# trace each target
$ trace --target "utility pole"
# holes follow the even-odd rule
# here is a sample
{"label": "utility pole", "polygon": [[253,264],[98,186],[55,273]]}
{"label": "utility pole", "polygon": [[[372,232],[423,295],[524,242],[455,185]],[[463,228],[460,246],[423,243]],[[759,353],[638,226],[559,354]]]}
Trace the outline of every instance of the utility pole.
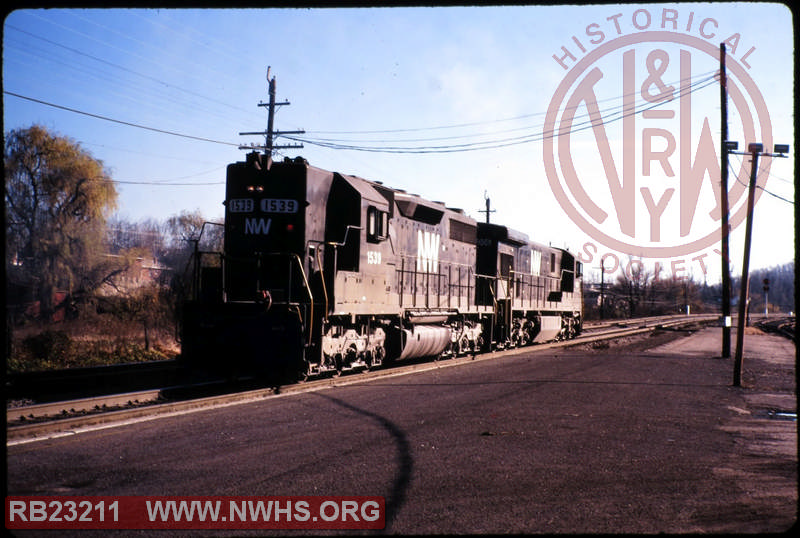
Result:
{"label": "utility pole", "polygon": [[758,159],[762,149],[761,144],[750,144],[749,148],[751,156],[751,176],[748,189],[748,200],[743,264],[740,288],[737,335],[737,345],[734,364],[734,373],[733,386],[741,386],[742,354],[745,320],[749,290],[749,263],[752,228],[754,197],[757,173]]}
{"label": "utility pole", "polygon": [[[274,117],[276,102],[276,80],[274,76],[270,79],[270,68],[268,67],[267,75],[269,100],[268,107],[268,119],[266,141],[266,153],[270,157],[273,149],[273,135]],[[264,106],[262,102],[257,106]]]}
{"label": "utility pole", "polygon": [[738,308],[737,345],[734,361],[734,368],[733,385],[737,387],[741,386],[742,363],[744,332],[749,291],[749,263],[753,221],[753,212],[759,156],[778,157],[785,157],[789,149],[789,145],[775,144],[774,149],[775,153],[764,153],[762,143],[749,143],[748,148],[748,153],[741,153],[742,155],[751,154],[751,175],[748,190],[748,199],[743,263],[740,290],[740,298]]}
{"label": "utility pole", "polygon": [[604,257],[601,257],[600,260],[601,283],[600,292],[600,318],[602,321],[605,317],[605,285],[604,278],[605,272],[604,261]]}
{"label": "utility pole", "polygon": [[601,267],[600,265],[601,273],[601,290],[600,319],[603,320],[605,311],[604,307],[605,303],[605,296],[604,275],[605,273],[602,258],[601,259]]}
{"label": "utility pole", "polygon": [[478,211],[486,214],[486,223],[490,223],[490,213],[494,213],[496,211],[491,209],[490,208],[490,199],[488,196],[486,190],[484,194],[485,201],[485,205],[486,209],[482,210]]}
{"label": "utility pole", "polygon": [[720,88],[721,110],[721,183],[720,187],[721,217],[721,240],[722,314],[722,358],[729,358],[731,354],[731,284],[729,262],[729,211],[728,188],[728,148],[727,87],[726,64],[726,52],[725,43],[720,43]]}
{"label": "utility pole", "polygon": [[271,67],[268,67],[267,74],[269,99],[268,103],[259,102],[258,107],[268,107],[267,130],[258,132],[240,132],[239,135],[258,135],[265,136],[265,146],[259,146],[254,145],[244,146],[239,146],[239,149],[247,149],[251,150],[262,149],[266,157],[271,158],[274,149],[304,148],[302,144],[281,145],[275,146],[274,139],[280,135],[293,134],[304,134],[305,130],[289,131],[274,131],[274,119],[276,107],[291,104],[287,101],[276,103],[276,80],[274,76],[270,79],[270,71]]}

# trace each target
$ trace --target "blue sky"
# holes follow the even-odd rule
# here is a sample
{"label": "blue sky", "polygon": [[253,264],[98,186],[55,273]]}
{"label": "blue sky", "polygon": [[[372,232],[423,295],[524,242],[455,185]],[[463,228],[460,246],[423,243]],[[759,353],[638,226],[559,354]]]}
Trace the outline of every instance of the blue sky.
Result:
{"label": "blue sky", "polygon": [[[767,102],[774,140],[793,145],[793,30],[790,10],[780,4],[672,4],[634,5],[322,9],[182,10],[153,9],[17,10],[4,20],[3,83],[4,131],[38,123],[77,141],[108,167],[120,193],[118,214],[131,220],[164,219],[185,210],[199,209],[208,219],[221,218],[226,164],[245,158],[237,144],[261,143],[264,139],[238,133],[266,129],[266,110],[256,104],[267,101],[267,66],[276,78],[278,101],[291,101],[276,113],[276,130],[306,130],[305,148],[281,150],[281,155],[305,157],[313,166],[357,175],[458,207],[480,220],[486,192],[495,210],[492,219],[526,232],[534,240],[582,252],[590,241],[600,253],[612,251],[579,228],[556,200],[543,167],[542,135],[545,115],[567,71],[552,57],[567,47],[579,60],[586,54],[617,37],[660,29],[667,8],[679,32],[717,45],[729,36],[739,35],[731,61],[745,60],[746,70]],[[751,268],[789,262],[794,255],[794,159],[774,159],[770,177],[756,207]],[[693,93],[693,133],[698,136],[705,116],[719,141],[719,88],[713,82]],[[610,55],[600,65],[605,75],[597,96],[603,107],[621,96],[619,57]],[[573,139],[571,160],[592,169],[598,146],[588,132]],[[740,271],[744,225],[734,230],[731,243],[734,275]],[[327,148],[310,143],[333,141],[336,145],[408,148],[404,153]],[[693,82],[715,69],[715,60],[693,54]],[[740,111],[732,106],[730,138],[745,144]],[[718,279],[717,245],[705,249],[709,282]],[[678,81],[678,48],[665,48],[675,61],[663,81]],[[661,225],[665,235],[677,226],[671,205]],[[684,268],[698,279],[700,266],[686,254]],[[502,147],[453,152],[457,145],[476,144]],[[749,157],[732,157],[735,170]],[[638,46],[642,62],[651,47]],[[611,141],[620,136],[609,123]],[[434,153],[421,152],[420,147],[438,147]],[[604,43],[590,43],[603,31]],[[587,266],[598,266],[598,254]]]}

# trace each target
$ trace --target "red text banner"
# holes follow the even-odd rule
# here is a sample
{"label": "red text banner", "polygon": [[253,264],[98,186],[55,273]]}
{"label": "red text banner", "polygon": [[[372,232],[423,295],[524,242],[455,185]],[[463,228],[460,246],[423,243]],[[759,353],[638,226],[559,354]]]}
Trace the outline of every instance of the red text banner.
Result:
{"label": "red text banner", "polygon": [[274,496],[270,497],[250,496],[8,496],[5,503],[5,524],[7,529],[293,529],[343,529],[347,530],[368,529],[383,529],[385,525],[385,498],[373,496]]}

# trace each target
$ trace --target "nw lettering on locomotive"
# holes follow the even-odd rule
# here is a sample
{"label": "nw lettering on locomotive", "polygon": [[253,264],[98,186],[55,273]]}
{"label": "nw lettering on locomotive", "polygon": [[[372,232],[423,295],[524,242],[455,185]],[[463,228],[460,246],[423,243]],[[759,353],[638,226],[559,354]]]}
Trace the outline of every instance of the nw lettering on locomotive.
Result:
{"label": "nw lettering on locomotive", "polygon": [[270,227],[273,219],[253,218],[247,218],[245,221],[245,235],[249,235],[258,234],[265,235],[269,234]]}
{"label": "nw lettering on locomotive", "polygon": [[417,272],[429,272],[434,273],[438,272],[439,247],[441,238],[440,235],[428,231],[418,230],[418,249],[416,266]]}
{"label": "nw lettering on locomotive", "polygon": [[531,250],[531,258],[530,273],[535,276],[539,276],[540,274],[542,255],[541,251],[535,250]]}

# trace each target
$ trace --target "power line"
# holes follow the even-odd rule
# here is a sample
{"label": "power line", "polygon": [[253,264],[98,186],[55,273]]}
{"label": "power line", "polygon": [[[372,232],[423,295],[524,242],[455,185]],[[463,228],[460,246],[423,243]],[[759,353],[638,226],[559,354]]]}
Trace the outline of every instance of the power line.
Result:
{"label": "power line", "polygon": [[[174,89],[199,98],[237,110],[243,110],[228,103],[208,97],[188,89],[182,88],[166,82],[164,80],[130,69],[126,67],[91,54],[86,53],[80,50],[37,35],[12,25],[7,24],[6,27],[21,33],[63,49],[75,54],[88,58],[95,61],[137,76],[150,81],[155,82],[165,87]],[[133,54],[118,47],[115,48],[127,54]],[[152,58],[145,58],[141,56],[133,55],[137,57],[153,61]],[[75,31],[62,25],[57,25],[73,32]],[[86,35],[96,41],[96,39]],[[48,21],[54,24],[53,21]]]}
{"label": "power line", "polygon": [[[462,128],[508,122],[535,117],[544,117],[547,112],[535,112],[512,117],[455,124],[425,127],[382,130],[340,131],[321,131],[309,130],[308,133],[321,134],[384,134],[429,131]],[[681,85],[685,82],[698,78],[703,78],[700,82],[704,82],[710,78],[716,76],[717,70],[712,70],[701,74],[695,75],[689,78],[671,82],[667,85]],[[615,97],[600,99],[596,102],[601,103],[621,100],[634,94],[625,94]],[[522,127],[499,131],[494,133],[508,132],[530,128],[538,128],[542,126],[538,124],[534,126]],[[462,138],[476,135],[459,135],[461,136],[430,138],[421,140],[433,140],[453,138]],[[317,138],[320,140],[337,141],[337,139],[329,139]],[[402,141],[416,141],[414,138]],[[621,104],[612,108],[622,108]],[[639,99],[638,103],[644,102],[644,99]],[[582,117],[588,114],[584,114],[575,117]],[[567,106],[564,110],[571,110]],[[697,83],[695,82],[689,85],[691,86]]]}
{"label": "power line", "polygon": [[[756,184],[755,187],[772,196],[778,199],[790,204],[795,205],[794,201],[785,198],[768,190],[761,185]],[[733,165],[728,165],[733,173],[734,171],[734,176],[739,183],[748,188],[748,184],[742,181],[738,176]],[[759,167],[759,171],[763,172],[765,170]]]}
{"label": "power line", "polygon": [[114,179],[109,181],[120,184],[138,185],[161,186],[200,186],[221,185],[225,184],[225,181],[207,182],[189,182],[185,183],[183,182],[161,181],[136,181],[118,180]]}
{"label": "power line", "polygon": [[[479,150],[484,149],[495,149],[525,143],[534,142],[540,139],[538,134],[473,142],[455,145],[406,147],[398,146],[359,146],[351,144],[343,144],[337,139],[285,137],[300,142],[306,142],[331,149],[346,149],[363,151],[397,153],[438,153]],[[234,145],[225,142],[192,136],[115,119],[86,112],[9,92],[4,93],[50,106],[125,125],[147,129],[153,131],[191,139],[214,142],[229,145]],[[64,49],[71,52],[154,81],[169,87],[173,86],[151,76],[133,71],[117,64],[83,52],[79,50],[36,35],[12,25],[9,28]],[[504,118],[482,122],[465,123],[456,125],[386,131],[368,131],[365,133],[390,132],[411,132],[436,129],[447,129],[459,127],[481,125],[511,121],[543,115],[545,113],[531,113],[517,116],[512,118]],[[440,140],[450,140],[460,138],[470,138],[478,136],[492,136],[503,133],[528,129],[524,127],[492,133],[423,139],[414,139],[404,141],[421,142]],[[697,84],[702,84],[711,79],[710,77],[690,85],[689,88]],[[175,87],[175,88],[203,98],[194,92]],[[598,101],[602,102],[620,99],[616,97]],[[604,114],[614,110],[613,108],[600,111]],[[368,141],[373,143],[393,141]],[[582,129],[572,128],[573,133]],[[593,123],[589,120],[588,125],[594,127]],[[679,84],[683,87],[683,81],[678,81]],[[716,73],[715,70],[707,73]],[[541,140],[547,135],[543,134]],[[583,125],[579,123],[577,127]]]}
{"label": "power line", "polygon": [[[299,137],[291,135],[282,135],[288,139],[331,149],[343,149],[359,151],[387,153],[409,153],[414,154],[437,153],[447,153],[495,149],[539,141],[558,136],[556,132],[542,133],[538,132],[522,136],[452,145],[407,147],[399,146],[360,146],[333,142],[305,137]],[[4,90],[4,94],[13,96],[33,102],[107,121],[169,135],[195,140],[239,147],[238,144],[184,134],[116,119],[92,113],[30,97]],[[715,76],[710,76],[693,83],[686,88],[691,94],[715,83]],[[601,119],[600,125],[615,122],[629,115],[615,110],[620,107],[615,107],[600,112],[611,112],[612,118],[608,119]],[[578,132],[599,125],[594,121],[590,119],[579,123],[571,129],[570,133]],[[635,110],[634,115],[660,106],[664,103],[656,103],[649,106]]]}
{"label": "power line", "polygon": [[116,119],[52,103],[5,90],[2,93],[48,106],[67,111],[115,123],[159,133],[200,141],[238,147],[239,144],[227,142],[179,133]]}
{"label": "power line", "polygon": [[[791,200],[785,198],[768,190],[761,185],[756,184],[756,187],[766,193],[785,202],[789,203],[793,205],[796,203]],[[734,172],[734,176],[739,183],[746,187],[748,186],[747,183],[743,182],[738,176],[733,165],[729,164],[731,171]],[[767,173],[766,169],[759,166],[758,171],[759,176],[763,173]],[[743,164],[741,157],[735,154],[732,155],[735,155],[740,164]],[[768,174],[768,178],[773,178],[772,174]]]}
{"label": "power line", "polygon": [[207,161],[171,154],[156,153],[148,151],[140,151],[132,149],[129,147],[123,147],[101,143],[81,141],[82,145],[103,148],[112,151],[128,153],[136,155],[142,155],[156,159],[173,160],[183,162],[189,162],[195,164],[208,164],[211,168],[203,172],[199,172],[195,174],[188,175],[177,179],[183,179],[191,177],[195,177],[209,173],[226,169],[224,165],[220,166],[218,161]]}
{"label": "power line", "polygon": [[[342,149],[358,151],[385,153],[408,153],[413,154],[446,153],[494,149],[540,141],[559,136],[558,132],[553,131],[541,133],[535,133],[517,137],[486,141],[451,145],[429,146],[362,146],[338,143],[306,137],[285,136],[289,139],[331,149]],[[632,113],[614,112],[611,119],[601,119],[599,123],[591,120],[580,122],[570,130],[570,134],[605,124],[612,123],[631,115],[635,115],[662,105],[664,103],[656,103],[649,106],[641,108]],[[711,76],[694,83],[687,88],[690,94],[716,84],[715,77]]]}
{"label": "power line", "polygon": [[[4,59],[10,62],[18,62],[23,70],[14,69],[8,73],[24,72],[34,66],[41,70],[53,71],[49,64],[62,73],[62,77],[41,76],[36,85],[38,91],[45,87],[57,88],[58,92],[70,91],[82,99],[90,90],[94,108],[104,101],[116,108],[128,101],[141,110],[150,110],[162,117],[178,114],[189,115],[193,118],[200,116],[210,121],[217,118],[224,122],[230,122],[236,117],[246,118],[242,108],[234,106],[223,99],[216,99],[171,83],[142,71],[137,71],[98,55],[94,51],[115,49],[133,57],[149,60],[155,65],[155,70],[166,69],[166,64],[156,62],[110,43],[92,49],[91,54],[34,34],[11,25],[4,45],[15,53]],[[171,74],[186,72],[179,69],[172,69]],[[69,28],[59,25],[64,29],[86,36]],[[70,83],[67,77],[71,77],[76,83]],[[13,87],[6,79],[6,87]],[[95,42],[106,43],[92,37]],[[221,108],[218,104],[224,105],[228,108]],[[216,77],[217,81],[225,78]],[[238,113],[232,115],[231,110]]]}

